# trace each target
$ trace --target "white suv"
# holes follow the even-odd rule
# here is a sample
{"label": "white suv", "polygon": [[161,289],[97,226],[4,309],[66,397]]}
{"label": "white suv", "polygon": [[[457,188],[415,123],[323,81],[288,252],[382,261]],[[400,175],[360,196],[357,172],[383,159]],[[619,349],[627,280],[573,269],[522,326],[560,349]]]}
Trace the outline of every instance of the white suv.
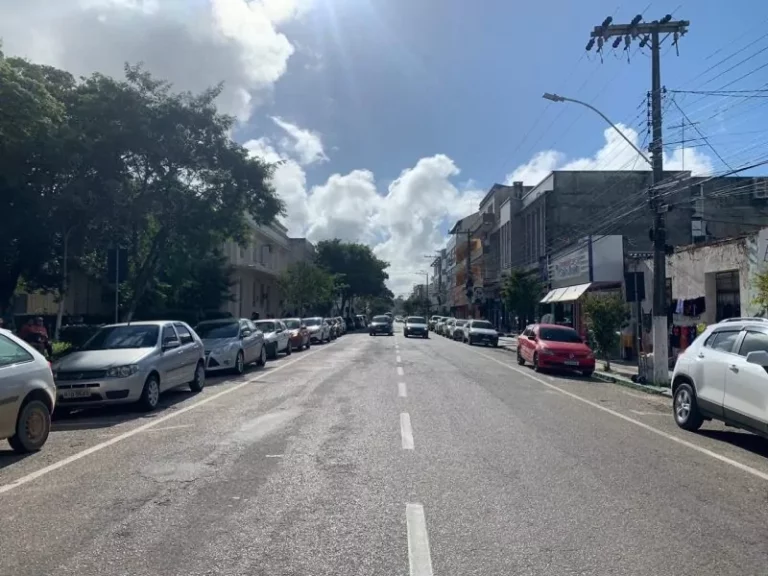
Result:
{"label": "white suv", "polygon": [[708,327],[678,358],[672,378],[673,407],[676,423],[682,428],[692,431],[697,430],[704,420],[720,420],[729,425],[753,432],[768,438],[768,318],[732,318]]}

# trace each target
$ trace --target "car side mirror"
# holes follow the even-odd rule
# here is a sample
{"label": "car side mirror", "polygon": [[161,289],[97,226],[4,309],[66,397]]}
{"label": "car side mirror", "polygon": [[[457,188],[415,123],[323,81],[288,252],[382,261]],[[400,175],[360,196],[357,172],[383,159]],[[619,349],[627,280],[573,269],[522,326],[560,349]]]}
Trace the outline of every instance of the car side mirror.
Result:
{"label": "car side mirror", "polygon": [[246,330],[242,330],[241,334],[241,338],[245,338],[251,336],[252,334],[253,333],[249,330],[245,329]]}
{"label": "car side mirror", "polygon": [[531,334],[529,337],[530,340],[535,341],[537,340],[537,338],[535,334]]}
{"label": "car side mirror", "polygon": [[754,364],[764,367],[768,367],[768,352],[761,350],[757,351],[749,352],[746,357],[746,362]]}
{"label": "car side mirror", "polygon": [[164,340],[162,348],[164,349],[162,350],[169,350],[177,348],[179,348],[181,345],[180,341],[176,339],[169,338],[165,340]]}

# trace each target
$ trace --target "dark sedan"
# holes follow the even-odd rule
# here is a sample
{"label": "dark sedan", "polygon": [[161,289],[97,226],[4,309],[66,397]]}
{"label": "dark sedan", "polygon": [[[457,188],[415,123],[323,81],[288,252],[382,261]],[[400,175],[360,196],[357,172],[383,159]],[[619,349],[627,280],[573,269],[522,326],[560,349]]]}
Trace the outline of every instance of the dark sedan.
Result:
{"label": "dark sedan", "polygon": [[371,322],[368,326],[370,336],[374,336],[379,334],[394,335],[393,323],[389,317],[384,315],[379,316],[374,316]]}

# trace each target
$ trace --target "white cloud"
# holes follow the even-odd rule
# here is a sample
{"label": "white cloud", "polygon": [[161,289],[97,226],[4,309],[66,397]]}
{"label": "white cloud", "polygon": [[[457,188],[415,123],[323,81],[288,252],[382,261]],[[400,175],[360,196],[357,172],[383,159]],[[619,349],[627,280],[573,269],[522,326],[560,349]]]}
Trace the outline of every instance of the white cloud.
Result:
{"label": "white cloud", "polygon": [[271,117],[274,123],[287,133],[289,137],[281,140],[281,146],[286,153],[297,156],[302,164],[307,165],[328,160],[324,150],[321,137],[318,133],[303,129],[278,117]]}
{"label": "white cloud", "polygon": [[247,120],[255,105],[266,97],[272,87],[284,73],[294,47],[276,27],[300,16],[308,7],[307,0],[58,0],[26,0],[0,2],[0,33],[4,52],[62,68],[81,76],[97,71],[120,77],[126,61],[132,63],[143,62],[150,72],[172,82],[177,89],[199,91],[223,81],[226,86],[218,104],[225,111]]}
{"label": "white cloud", "polygon": [[[518,167],[506,177],[506,184],[521,180],[527,185],[535,185],[545,178],[552,170],[650,170],[649,165],[626,142],[615,130],[609,128],[604,131],[605,144],[593,156],[568,160],[564,153],[554,150],[547,150],[537,153],[526,163]],[[685,148],[685,169],[696,175],[712,174],[713,166],[711,159],[694,148]],[[664,163],[665,170],[682,170],[683,148],[677,147],[669,154],[665,154]],[[622,124],[616,125],[636,146],[640,147],[637,131]]]}

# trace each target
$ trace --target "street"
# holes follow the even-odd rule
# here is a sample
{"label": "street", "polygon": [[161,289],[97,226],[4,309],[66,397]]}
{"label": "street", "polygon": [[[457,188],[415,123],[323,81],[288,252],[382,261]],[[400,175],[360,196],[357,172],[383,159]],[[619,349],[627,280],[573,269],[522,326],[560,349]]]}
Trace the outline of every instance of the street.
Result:
{"label": "street", "polygon": [[249,371],[242,377],[215,377],[198,396],[182,390],[164,395],[160,410],[147,415],[129,410],[95,410],[58,420],[43,451],[21,459],[4,444],[0,449],[1,575],[17,576],[46,574],[69,575],[393,575],[610,574],[739,575],[764,573],[768,555],[768,442],[712,422],[695,435],[676,428],[667,399],[576,376],[533,373],[506,350],[470,346],[432,335],[429,340],[403,338],[401,325],[393,338],[356,333]]}

